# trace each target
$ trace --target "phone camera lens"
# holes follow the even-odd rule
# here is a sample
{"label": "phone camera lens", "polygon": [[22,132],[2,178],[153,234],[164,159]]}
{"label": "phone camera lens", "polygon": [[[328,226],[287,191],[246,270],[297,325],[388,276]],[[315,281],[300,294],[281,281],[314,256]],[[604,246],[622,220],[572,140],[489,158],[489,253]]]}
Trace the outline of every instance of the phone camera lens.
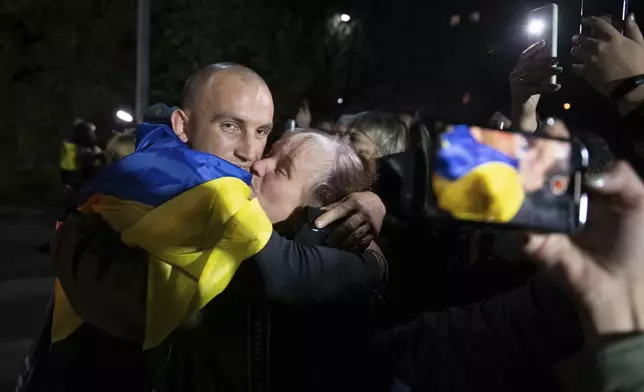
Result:
{"label": "phone camera lens", "polygon": [[559,175],[555,175],[550,179],[549,186],[551,193],[558,196],[565,194],[568,189],[569,181],[567,177]]}

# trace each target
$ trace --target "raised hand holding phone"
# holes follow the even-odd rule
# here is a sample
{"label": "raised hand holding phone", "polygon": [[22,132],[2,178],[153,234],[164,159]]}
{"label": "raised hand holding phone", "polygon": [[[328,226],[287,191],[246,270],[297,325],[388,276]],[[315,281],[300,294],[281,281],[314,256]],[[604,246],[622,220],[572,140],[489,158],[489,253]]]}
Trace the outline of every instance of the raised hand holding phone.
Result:
{"label": "raised hand holding phone", "polygon": [[[576,46],[571,50],[571,55],[581,63],[573,66],[573,71],[584,78],[596,89],[605,96],[610,96],[620,84],[629,78],[644,74],[644,37],[632,14],[627,19],[624,36],[615,27],[602,18],[594,17],[584,18],[583,24],[593,30],[602,32],[598,37],[592,37],[585,35],[577,35],[573,37],[573,42]],[[644,85],[627,94],[624,98],[626,104],[630,101],[636,106],[644,100]],[[630,105],[624,105],[624,108],[620,107],[622,114],[631,109]]]}
{"label": "raised hand holding phone", "polygon": [[547,42],[542,40],[532,45],[523,52],[519,58],[518,62],[509,77],[512,99],[512,123],[515,128],[524,131],[534,132],[538,129],[537,114],[537,108],[541,95],[555,92],[562,88],[560,84],[552,83],[552,78],[564,71],[559,65],[557,57],[543,57],[543,52],[547,50]]}

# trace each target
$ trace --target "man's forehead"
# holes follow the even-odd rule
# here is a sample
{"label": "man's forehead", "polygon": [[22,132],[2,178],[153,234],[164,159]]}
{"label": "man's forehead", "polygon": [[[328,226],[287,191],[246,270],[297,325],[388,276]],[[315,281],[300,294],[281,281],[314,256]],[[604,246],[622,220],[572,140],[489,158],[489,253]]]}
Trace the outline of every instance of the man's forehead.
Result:
{"label": "man's forehead", "polygon": [[273,104],[270,92],[265,84],[260,80],[245,80],[233,75],[222,77],[218,74],[214,74],[200,93],[199,105],[202,111],[233,116],[248,121],[266,122],[271,123],[273,114]]}

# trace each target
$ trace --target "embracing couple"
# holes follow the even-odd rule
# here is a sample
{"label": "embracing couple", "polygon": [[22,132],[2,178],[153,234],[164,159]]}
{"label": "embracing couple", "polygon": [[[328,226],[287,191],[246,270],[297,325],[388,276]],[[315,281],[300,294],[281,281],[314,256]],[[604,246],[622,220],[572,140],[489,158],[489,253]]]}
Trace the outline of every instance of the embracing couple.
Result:
{"label": "embracing couple", "polygon": [[[271,93],[262,78],[249,68],[234,64],[214,64],[197,71],[185,84],[182,106],[171,115],[171,126],[143,124],[138,131],[136,152],[110,167],[84,189],[78,213],[71,215],[60,227],[53,242],[51,256],[57,278],[51,347],[41,374],[45,390],[157,390],[214,390],[237,391],[264,390],[319,390],[359,388],[368,379],[369,345],[367,314],[370,293],[385,283],[388,271],[387,262],[374,242],[386,210],[378,197],[368,191],[374,172],[340,139],[309,129],[286,134],[274,144],[268,156],[262,157],[272,128],[273,104]],[[313,232],[341,219],[343,223],[330,233],[329,240],[351,251],[327,247],[322,243],[297,243],[291,240],[304,226]],[[325,213],[316,219],[306,214],[306,206],[325,207]]]}

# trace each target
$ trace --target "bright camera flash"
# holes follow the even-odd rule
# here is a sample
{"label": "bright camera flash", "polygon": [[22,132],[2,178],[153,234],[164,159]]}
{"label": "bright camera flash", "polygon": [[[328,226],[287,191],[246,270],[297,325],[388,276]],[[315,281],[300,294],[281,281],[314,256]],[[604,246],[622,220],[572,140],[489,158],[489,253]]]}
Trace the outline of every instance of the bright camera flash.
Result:
{"label": "bright camera flash", "polygon": [[533,35],[541,35],[544,31],[546,27],[546,25],[544,21],[539,19],[535,19],[530,21],[527,27],[527,30],[528,34]]}

